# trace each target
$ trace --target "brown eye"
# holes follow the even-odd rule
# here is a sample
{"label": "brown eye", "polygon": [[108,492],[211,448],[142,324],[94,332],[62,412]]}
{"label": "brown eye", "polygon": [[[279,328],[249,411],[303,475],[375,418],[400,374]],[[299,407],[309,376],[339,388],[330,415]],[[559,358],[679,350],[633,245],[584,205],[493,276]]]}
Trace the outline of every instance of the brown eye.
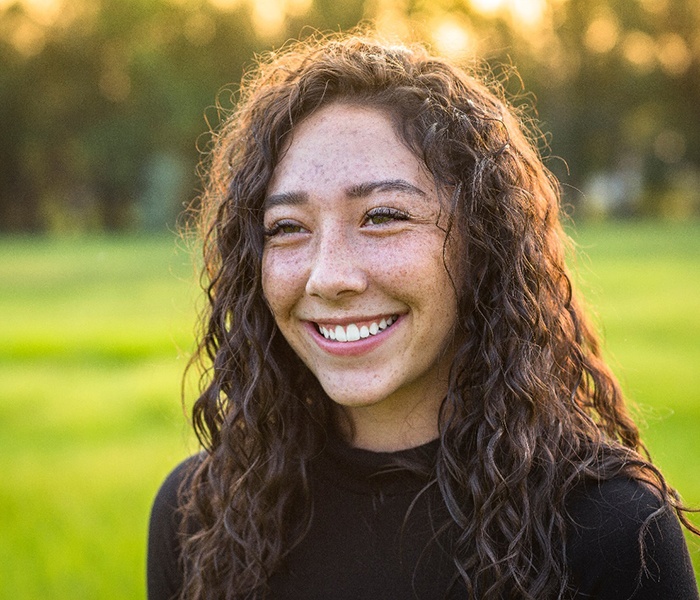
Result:
{"label": "brown eye", "polygon": [[367,220],[369,224],[376,225],[381,225],[386,223],[392,220],[391,216],[385,215],[370,215]]}
{"label": "brown eye", "polygon": [[394,221],[401,221],[406,220],[410,217],[404,212],[396,209],[385,207],[379,207],[368,212],[365,217],[365,223],[369,225],[378,226],[387,224]]}
{"label": "brown eye", "polygon": [[302,227],[298,225],[289,223],[290,224],[280,224],[278,228],[279,233],[288,234],[298,233],[302,231]]}
{"label": "brown eye", "polygon": [[283,220],[275,223],[272,227],[265,229],[264,233],[266,237],[273,237],[279,235],[291,235],[304,232],[306,231],[301,225],[293,221]]}

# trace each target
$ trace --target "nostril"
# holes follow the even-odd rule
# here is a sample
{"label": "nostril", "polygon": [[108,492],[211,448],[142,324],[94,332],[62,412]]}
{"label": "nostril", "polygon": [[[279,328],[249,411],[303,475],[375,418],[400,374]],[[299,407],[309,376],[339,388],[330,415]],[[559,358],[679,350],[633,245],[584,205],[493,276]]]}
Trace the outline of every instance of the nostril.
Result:
{"label": "nostril", "polygon": [[307,294],[328,299],[333,299],[351,294],[362,293],[367,287],[367,277],[363,270],[354,266],[338,265],[331,267],[327,265],[316,265],[309,275],[306,285]]}

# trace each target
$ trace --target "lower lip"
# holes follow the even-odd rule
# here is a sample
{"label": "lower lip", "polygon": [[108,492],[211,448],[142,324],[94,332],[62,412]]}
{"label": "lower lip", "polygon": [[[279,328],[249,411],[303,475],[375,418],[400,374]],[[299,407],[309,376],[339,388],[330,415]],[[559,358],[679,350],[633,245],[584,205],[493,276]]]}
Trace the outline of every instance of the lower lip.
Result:
{"label": "lower lip", "polygon": [[389,327],[378,334],[352,342],[339,342],[325,338],[318,330],[314,323],[307,322],[306,326],[311,333],[314,340],[322,349],[330,354],[337,356],[359,356],[370,352],[387,340],[394,330],[403,321],[403,316],[399,316],[395,322]]}

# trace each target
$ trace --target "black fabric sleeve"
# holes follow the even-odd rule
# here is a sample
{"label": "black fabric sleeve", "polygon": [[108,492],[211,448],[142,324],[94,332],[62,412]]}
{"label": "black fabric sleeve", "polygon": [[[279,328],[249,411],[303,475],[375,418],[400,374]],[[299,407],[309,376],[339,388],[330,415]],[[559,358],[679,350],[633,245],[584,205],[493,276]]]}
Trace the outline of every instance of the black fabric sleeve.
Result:
{"label": "black fabric sleeve", "polygon": [[698,600],[698,590],[688,551],[679,522],[672,509],[664,507],[657,495],[650,487],[635,480],[620,478],[588,485],[573,496],[569,508],[572,524],[567,551],[573,586],[577,591],[575,599],[582,600]]}
{"label": "black fabric sleeve", "polygon": [[179,513],[178,491],[182,482],[192,471],[197,456],[186,460],[173,470],[161,486],[155,498],[150,516],[147,557],[147,600],[175,600],[181,591],[183,579],[180,557],[179,531],[181,519]]}

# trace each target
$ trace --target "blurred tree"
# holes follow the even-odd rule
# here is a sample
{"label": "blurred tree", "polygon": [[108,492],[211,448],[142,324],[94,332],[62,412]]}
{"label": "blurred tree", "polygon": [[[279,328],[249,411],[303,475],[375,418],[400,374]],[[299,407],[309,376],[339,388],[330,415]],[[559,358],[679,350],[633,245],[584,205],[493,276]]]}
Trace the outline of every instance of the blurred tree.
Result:
{"label": "blurred tree", "polygon": [[229,108],[235,100],[235,87],[221,88],[238,80],[253,53],[274,47],[313,30],[346,30],[368,17],[386,34],[428,40],[437,50],[472,64],[477,56],[493,66],[494,77],[505,79],[514,63],[532,96],[522,95],[520,78],[510,76],[505,82],[517,105],[533,105],[535,96],[552,144],[544,152],[567,160],[548,163],[566,185],[570,202],[581,205],[584,189],[592,206],[604,211],[686,215],[700,212],[698,189],[700,157],[700,4],[695,0],[436,0],[429,3],[407,0],[149,0],[0,0],[0,230],[53,230],[120,229],[136,226],[159,229],[173,223],[182,206],[197,196],[196,164],[207,143],[205,119],[217,125],[216,97]]}

